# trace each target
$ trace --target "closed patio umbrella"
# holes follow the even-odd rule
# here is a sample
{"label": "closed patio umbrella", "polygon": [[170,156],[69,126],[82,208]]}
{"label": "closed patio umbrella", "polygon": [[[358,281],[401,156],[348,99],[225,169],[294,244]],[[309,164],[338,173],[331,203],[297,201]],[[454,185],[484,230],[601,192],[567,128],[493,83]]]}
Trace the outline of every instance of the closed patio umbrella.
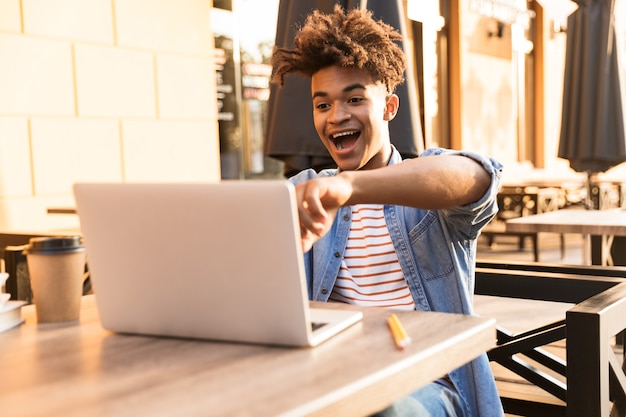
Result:
{"label": "closed patio umbrella", "polygon": [[[287,76],[284,87],[280,88],[276,85],[271,86],[267,115],[267,125],[265,145],[265,154],[283,161],[285,164],[284,175],[289,176],[303,169],[311,167],[317,169],[337,167],[319,139],[313,124],[310,82],[306,77]],[[402,33],[406,33],[402,0],[314,0],[281,0],[279,5],[275,45],[282,47],[293,47],[293,37],[309,13],[316,9],[329,14],[337,3],[347,9],[358,7],[365,7],[371,10],[376,18],[380,19],[393,26]],[[400,98],[400,108],[396,117],[390,124],[391,141],[405,157],[416,156],[423,148],[423,140],[419,115],[417,96],[413,75],[407,72],[405,82],[397,88],[396,92]]]}
{"label": "closed patio umbrella", "polygon": [[571,168],[588,174],[588,188],[593,174],[603,172],[626,160],[626,144],[618,62],[613,12],[615,0],[575,0],[579,8],[568,17],[561,131],[558,156],[568,160]]}

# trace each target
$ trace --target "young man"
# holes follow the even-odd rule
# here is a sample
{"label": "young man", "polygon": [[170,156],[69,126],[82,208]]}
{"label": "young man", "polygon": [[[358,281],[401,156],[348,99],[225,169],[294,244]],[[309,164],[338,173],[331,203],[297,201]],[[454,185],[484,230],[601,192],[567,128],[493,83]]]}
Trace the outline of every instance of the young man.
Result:
{"label": "young man", "polygon": [[[337,5],[331,14],[312,13],[296,36],[294,49],[277,48],[273,54],[274,81],[282,84],[287,74],[293,73],[311,77],[314,122],[318,135],[338,166],[337,170],[314,171],[306,170],[291,178],[296,186],[309,295],[312,300],[345,302],[368,306],[472,314],[476,239],[482,227],[488,223],[497,211],[495,199],[500,186],[501,164],[475,153],[430,148],[417,158],[403,161],[390,142],[388,125],[400,107],[394,88],[404,80],[405,58],[396,41],[401,39],[400,34],[385,23],[373,20],[370,12],[356,9],[346,12]],[[486,354],[376,414],[382,416],[502,416],[503,412]]]}

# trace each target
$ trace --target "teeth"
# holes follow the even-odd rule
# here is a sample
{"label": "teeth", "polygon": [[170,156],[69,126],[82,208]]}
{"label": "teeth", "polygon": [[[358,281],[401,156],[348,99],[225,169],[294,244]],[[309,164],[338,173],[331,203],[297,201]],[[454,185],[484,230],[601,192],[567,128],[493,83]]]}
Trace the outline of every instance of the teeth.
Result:
{"label": "teeth", "polygon": [[348,132],[343,132],[332,135],[333,140],[334,139],[337,139],[341,137],[350,135],[355,134],[358,132],[356,131],[346,131]]}

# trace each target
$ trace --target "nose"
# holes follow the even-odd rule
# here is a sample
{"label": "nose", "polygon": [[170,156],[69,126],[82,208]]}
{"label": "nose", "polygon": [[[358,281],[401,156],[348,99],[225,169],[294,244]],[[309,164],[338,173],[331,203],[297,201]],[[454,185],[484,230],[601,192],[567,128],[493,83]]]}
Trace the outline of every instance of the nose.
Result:
{"label": "nose", "polygon": [[328,120],[330,124],[331,123],[335,124],[339,124],[351,118],[351,114],[348,109],[344,105],[340,103],[336,103],[336,104],[332,106]]}

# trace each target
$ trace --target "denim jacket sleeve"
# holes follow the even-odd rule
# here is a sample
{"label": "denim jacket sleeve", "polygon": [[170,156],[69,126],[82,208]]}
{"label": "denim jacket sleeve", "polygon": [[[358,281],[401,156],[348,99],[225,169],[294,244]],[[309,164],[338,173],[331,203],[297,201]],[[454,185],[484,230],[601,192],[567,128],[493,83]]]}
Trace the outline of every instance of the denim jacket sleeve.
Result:
{"label": "denim jacket sleeve", "polygon": [[478,201],[468,205],[455,207],[443,210],[440,210],[441,218],[448,224],[450,228],[464,234],[464,237],[468,239],[476,239],[480,231],[496,214],[498,210],[496,197],[501,188],[502,180],[502,166],[498,161],[475,152],[450,150],[441,148],[429,148],[419,156],[440,155],[445,154],[462,155],[470,158],[478,162],[487,172],[491,178],[491,183],[486,193]]}

